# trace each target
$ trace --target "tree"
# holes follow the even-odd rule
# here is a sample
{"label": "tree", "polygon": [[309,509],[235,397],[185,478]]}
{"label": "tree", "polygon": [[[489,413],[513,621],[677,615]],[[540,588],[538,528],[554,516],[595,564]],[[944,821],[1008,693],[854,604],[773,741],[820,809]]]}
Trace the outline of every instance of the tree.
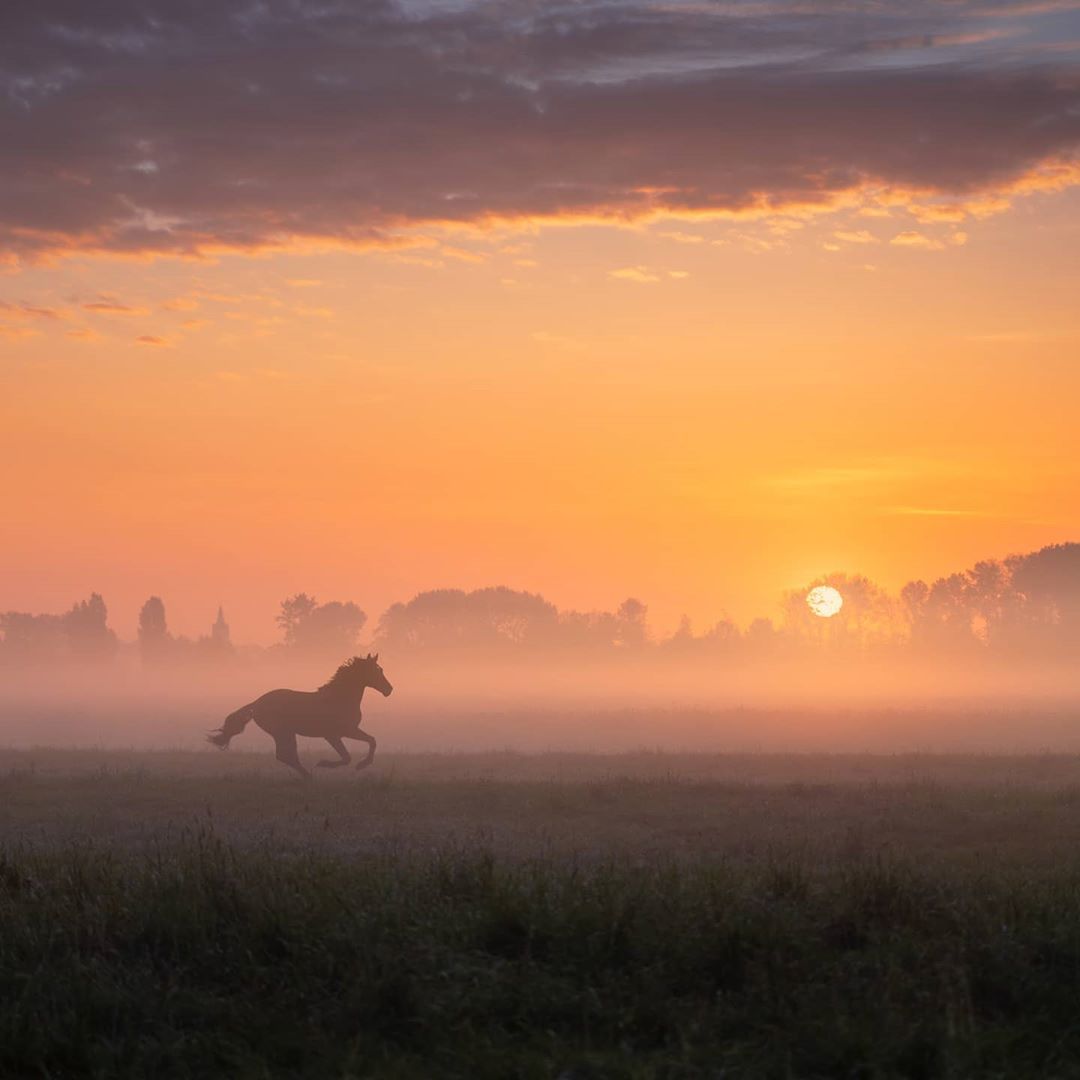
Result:
{"label": "tree", "polygon": [[144,663],[153,663],[160,662],[168,652],[171,640],[167,627],[165,607],[161,597],[151,596],[144,604],[140,611],[138,626],[138,639],[141,657]]}
{"label": "tree", "polygon": [[355,651],[357,638],[367,619],[366,615],[355,603],[334,601],[320,605],[314,597],[301,593],[282,601],[277,623],[282,627],[286,646],[300,652],[314,655],[345,656]]}
{"label": "tree", "polygon": [[929,592],[929,586],[923,580],[913,580],[905,584],[900,591],[900,598],[903,615],[912,628],[925,617],[925,610],[926,602]]}
{"label": "tree", "polygon": [[751,622],[746,631],[745,640],[752,655],[768,655],[775,651],[780,640],[780,634],[771,619],[764,617],[758,617]]}
{"label": "tree", "polygon": [[71,654],[76,658],[97,660],[110,656],[115,652],[117,646],[116,635],[107,627],[107,608],[101,595],[93,592],[87,600],[76,603],[64,617],[64,622]]}
{"label": "tree", "polygon": [[3,653],[6,658],[20,662],[39,660],[61,660],[66,657],[68,642],[64,617],[50,614],[35,615],[28,613],[10,611],[0,615],[0,629],[3,633]]}
{"label": "tree", "polygon": [[1065,543],[1045,547],[1038,551],[1006,560],[1016,608],[1011,613],[1013,622],[1021,624],[1020,635],[1036,648],[1051,644],[1066,647],[1080,643],[1080,543]]}
{"label": "tree", "polygon": [[580,612],[571,610],[561,613],[559,617],[558,640],[565,648],[579,650],[606,650],[614,647],[619,631],[617,616],[613,612],[603,611]]}
{"label": "tree", "polygon": [[283,631],[284,640],[286,645],[296,645],[300,629],[317,606],[317,600],[305,593],[300,593],[281,601],[280,612],[276,617],[276,621]]}
{"label": "tree", "polygon": [[623,648],[642,647],[648,641],[648,629],[646,621],[648,607],[638,599],[632,597],[625,600],[619,607],[616,613],[617,625],[616,643]]}
{"label": "tree", "polygon": [[[783,601],[786,630],[796,638],[836,648],[862,649],[896,641],[899,637],[896,603],[884,590],[864,576],[833,573],[814,580],[802,589],[787,592]],[[828,586],[836,589],[844,601],[839,611],[831,617],[823,618],[810,611],[806,599],[809,592],[817,586]]]}
{"label": "tree", "polygon": [[471,592],[455,589],[430,590],[419,594],[406,603],[393,604],[381,617],[377,633],[379,642],[400,647],[425,649],[455,647],[487,648],[522,647],[548,644],[556,639],[558,631],[558,613],[556,608],[541,596],[500,586],[480,589]]}

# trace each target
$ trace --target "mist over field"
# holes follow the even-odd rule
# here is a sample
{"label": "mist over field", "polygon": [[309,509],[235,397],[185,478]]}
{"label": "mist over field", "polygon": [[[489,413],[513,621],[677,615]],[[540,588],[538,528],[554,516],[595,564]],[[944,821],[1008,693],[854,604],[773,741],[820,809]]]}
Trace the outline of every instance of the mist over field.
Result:
{"label": "mist over field", "polygon": [[[975,567],[931,583],[909,582],[896,597],[861,577],[832,574],[784,597],[776,619],[759,618],[743,628],[723,619],[699,633],[687,620],[666,637],[652,631],[645,603],[629,598],[613,612],[561,611],[538,595],[503,588],[430,591],[388,609],[373,624],[357,603],[297,595],[282,601],[277,619],[282,638],[267,648],[232,642],[224,611],[198,640],[171,634],[165,602],[153,597],[142,607],[137,640],[121,642],[109,627],[107,605],[97,594],[61,615],[2,614],[0,738],[8,746],[196,747],[227,713],[277,687],[314,690],[354,653],[376,650],[397,691],[393,699],[366,696],[363,723],[385,749],[402,751],[557,750],[612,752],[649,748],[674,751],[831,750],[1074,751],[1080,747],[1080,682],[1075,675],[1080,639],[1080,545],[1070,544]],[[807,591],[822,584],[839,591],[844,605],[832,618],[817,617],[806,604]],[[267,751],[268,741],[252,727],[236,748]]]}

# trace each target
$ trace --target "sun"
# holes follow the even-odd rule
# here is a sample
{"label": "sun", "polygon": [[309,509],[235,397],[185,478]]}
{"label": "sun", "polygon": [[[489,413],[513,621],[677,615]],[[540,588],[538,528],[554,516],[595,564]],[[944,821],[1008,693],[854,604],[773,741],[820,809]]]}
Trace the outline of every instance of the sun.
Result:
{"label": "sun", "polygon": [[830,586],[825,585],[812,588],[806,596],[806,602],[812,612],[819,617],[828,618],[837,614],[843,606],[843,597],[838,590]]}

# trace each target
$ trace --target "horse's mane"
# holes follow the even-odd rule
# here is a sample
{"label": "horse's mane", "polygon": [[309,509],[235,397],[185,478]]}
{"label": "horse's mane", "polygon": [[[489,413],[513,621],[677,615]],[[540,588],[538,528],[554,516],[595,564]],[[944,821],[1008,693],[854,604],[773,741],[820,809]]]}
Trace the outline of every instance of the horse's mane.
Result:
{"label": "horse's mane", "polygon": [[359,675],[364,674],[373,657],[353,657],[340,665],[333,675],[326,683],[319,687],[319,691],[327,691],[350,686],[357,682]]}

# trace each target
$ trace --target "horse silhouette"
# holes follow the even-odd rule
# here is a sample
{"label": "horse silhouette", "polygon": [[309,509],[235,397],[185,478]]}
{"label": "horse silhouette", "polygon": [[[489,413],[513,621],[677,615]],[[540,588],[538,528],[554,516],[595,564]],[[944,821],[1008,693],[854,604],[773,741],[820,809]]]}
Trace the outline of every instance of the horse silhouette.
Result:
{"label": "horse silhouette", "polygon": [[296,739],[298,735],[324,738],[339,755],[339,760],[318,761],[318,767],[332,768],[347,765],[352,759],[342,740],[351,739],[366,742],[368,749],[367,756],[356,765],[357,770],[370,766],[375,756],[376,738],[360,729],[361,713],[360,706],[364,691],[369,686],[388,697],[393,689],[378,662],[378,654],[365,657],[354,657],[342,664],[328,682],[313,692],[278,689],[272,690],[227,716],[221,728],[208,734],[208,741],[222,749],[227,749],[232,738],[241,733],[251,720],[275,740],[277,759],[310,780],[311,774],[299,761]]}

